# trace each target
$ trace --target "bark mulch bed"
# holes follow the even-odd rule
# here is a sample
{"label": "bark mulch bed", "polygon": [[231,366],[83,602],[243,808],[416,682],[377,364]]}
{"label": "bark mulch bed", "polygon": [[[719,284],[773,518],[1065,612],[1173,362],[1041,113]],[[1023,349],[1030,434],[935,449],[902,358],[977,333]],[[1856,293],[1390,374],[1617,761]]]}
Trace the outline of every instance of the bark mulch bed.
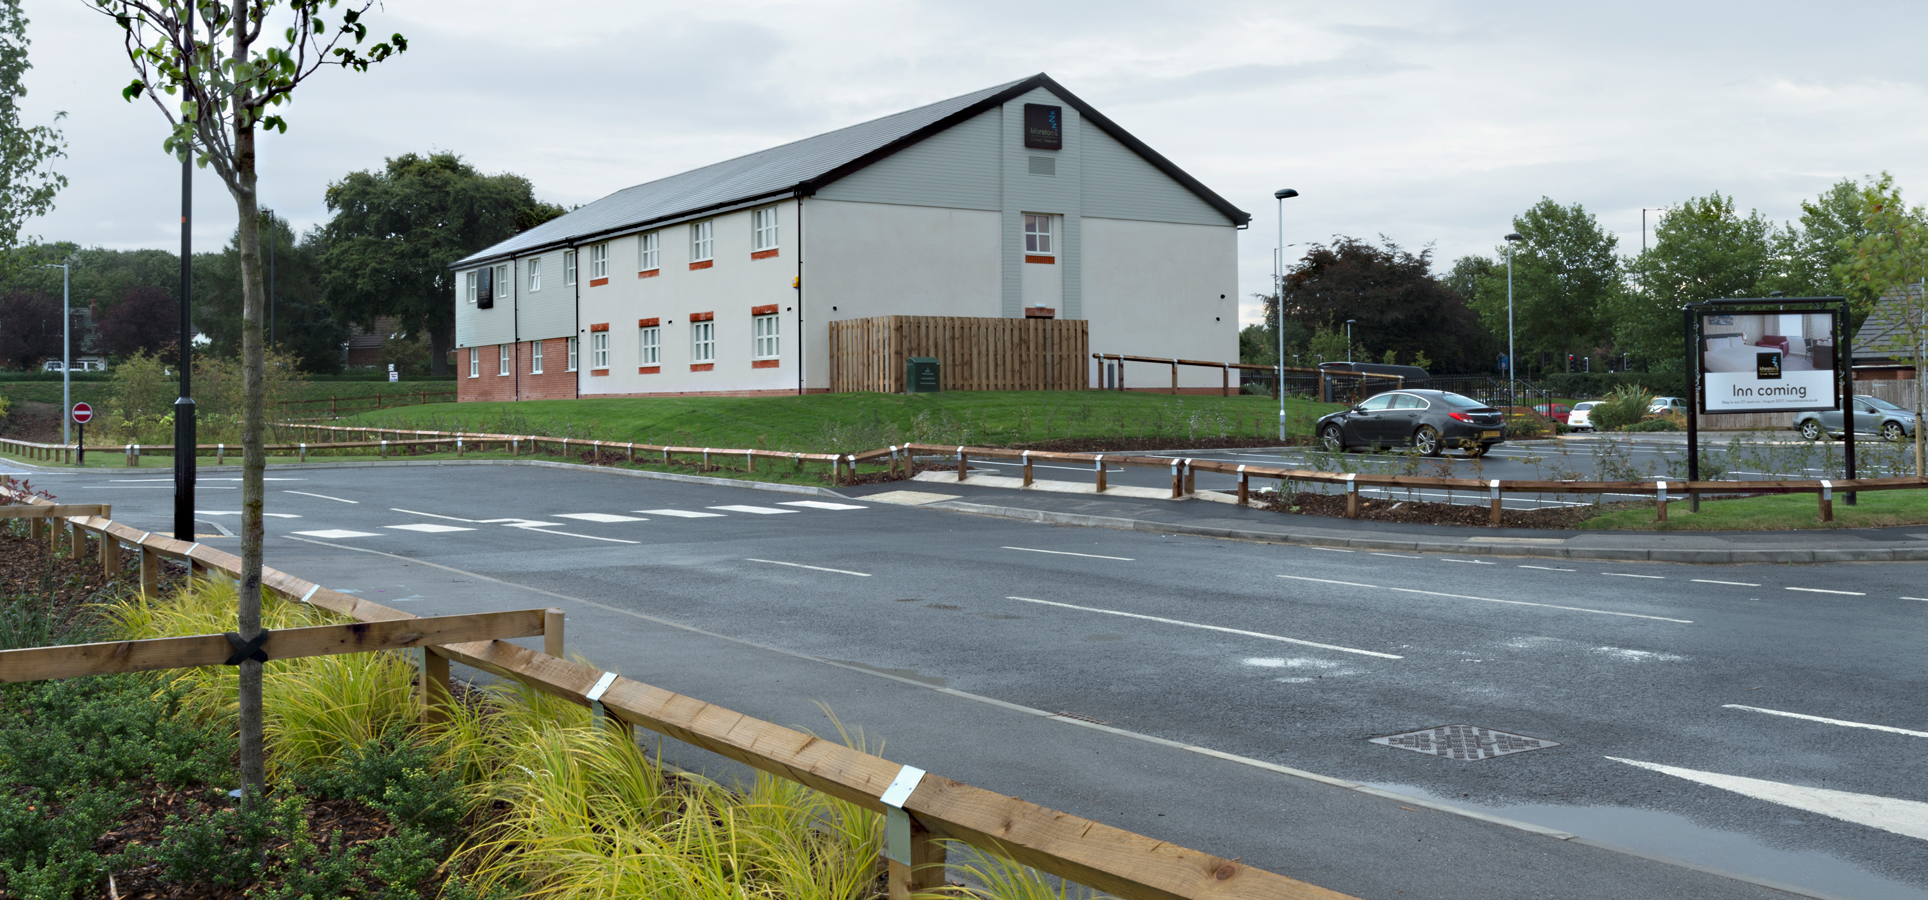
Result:
{"label": "bark mulch bed", "polygon": [[[1361,499],[1359,520],[1421,524],[1490,527],[1490,509],[1484,505],[1463,505],[1393,499]],[[1627,507],[1654,505],[1636,502],[1527,510],[1502,509],[1501,528],[1572,529],[1601,513]],[[1277,494],[1267,492],[1261,508],[1281,513],[1333,517],[1345,517],[1346,495],[1313,493]]]}

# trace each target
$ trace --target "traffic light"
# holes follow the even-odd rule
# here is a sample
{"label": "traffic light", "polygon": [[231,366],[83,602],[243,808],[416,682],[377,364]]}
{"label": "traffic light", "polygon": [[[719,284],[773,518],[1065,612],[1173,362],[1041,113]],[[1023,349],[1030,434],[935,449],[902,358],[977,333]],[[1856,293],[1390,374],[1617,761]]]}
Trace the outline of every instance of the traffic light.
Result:
{"label": "traffic light", "polygon": [[1568,354],[1566,357],[1566,372],[1571,373],[1574,371],[1574,366],[1575,358],[1573,354]]}

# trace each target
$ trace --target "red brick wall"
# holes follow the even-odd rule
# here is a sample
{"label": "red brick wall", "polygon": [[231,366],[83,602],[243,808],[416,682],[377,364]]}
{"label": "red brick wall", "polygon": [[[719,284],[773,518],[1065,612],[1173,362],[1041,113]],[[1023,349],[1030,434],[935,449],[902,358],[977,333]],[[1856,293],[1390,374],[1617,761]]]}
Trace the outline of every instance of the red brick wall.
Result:
{"label": "red brick wall", "polygon": [[480,354],[480,375],[468,378],[470,348],[457,351],[456,370],[459,402],[558,399],[577,397],[577,372],[567,371],[567,338],[543,340],[544,374],[531,374],[532,342],[520,342],[511,346],[511,374],[500,376],[499,345],[488,345],[475,348]]}

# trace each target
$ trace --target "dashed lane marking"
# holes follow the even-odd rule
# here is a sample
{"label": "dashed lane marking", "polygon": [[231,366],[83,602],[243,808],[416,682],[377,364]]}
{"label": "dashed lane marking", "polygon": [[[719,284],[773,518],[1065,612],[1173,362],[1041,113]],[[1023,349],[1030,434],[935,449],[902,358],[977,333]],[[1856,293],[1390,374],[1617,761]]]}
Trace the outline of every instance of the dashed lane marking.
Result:
{"label": "dashed lane marking", "polygon": [[785,566],[862,577],[872,577],[872,574],[839,569],[788,562],[753,558],[746,558],[747,561]]}
{"label": "dashed lane marking", "polygon": [[1285,575],[1281,574],[1276,576],[1286,579],[1365,588],[1377,588],[1375,585],[1300,576]]}
{"label": "dashed lane marking", "polygon": [[1548,571],[1571,572],[1578,571],[1574,569],[1531,565],[1523,565],[1518,565],[1518,568]]}
{"label": "dashed lane marking", "polygon": [[[195,515],[211,516],[242,515],[242,511],[216,511],[196,510]],[[262,512],[263,517],[288,519],[301,518],[301,516],[294,514]]]}
{"label": "dashed lane marking", "polygon": [[284,490],[285,493],[324,499],[347,504],[359,504],[360,501],[349,500],[330,496],[306,492],[289,490]]}
{"label": "dashed lane marking", "polygon": [[1425,557],[1414,555],[1409,555],[1380,552],[1374,552],[1370,555],[1395,558],[1414,559],[1422,559]]}
{"label": "dashed lane marking", "polygon": [[1691,579],[1692,582],[1735,586],[1760,587],[1760,584],[1706,579]]}
{"label": "dashed lane marking", "polygon": [[844,504],[821,501],[785,501],[778,504],[784,506],[796,506],[814,509],[836,511],[869,509],[867,506],[852,504]]}
{"label": "dashed lane marking", "polygon": [[1514,605],[1528,606],[1624,617],[1655,620],[1686,624],[1693,624],[1692,620],[1681,619],[1640,614],[1513,600],[1508,600],[1395,587],[1390,587],[1385,589],[1397,592]]}
{"label": "dashed lane marking", "polygon": [[1112,615],[1192,628],[1214,631],[1335,651],[1388,659],[1404,659],[1398,655],[1316,642],[1277,635],[1122,611],[1076,605],[1032,598],[1012,596],[1006,599],[1024,602],[1089,612]]}
{"label": "dashed lane marking", "polygon": [[1864,592],[1847,591],[1788,586],[1784,589],[1792,591],[1851,596],[1867,596]]}
{"label": "dashed lane marking", "polygon": [[764,507],[749,505],[724,505],[708,507],[710,509],[722,510],[763,515],[782,514],[795,514],[797,510],[778,509],[770,507]]}
{"label": "dashed lane marking", "polygon": [[1072,552],[1008,546],[1004,546],[1000,549],[1058,555],[1063,555],[1119,561],[1135,561],[1135,558],[1130,558]]}
{"label": "dashed lane marking", "polygon": [[727,517],[721,513],[668,509],[655,509],[653,510],[638,510],[634,512],[643,514],[670,517],[690,518]]}
{"label": "dashed lane marking", "polygon": [[341,539],[379,536],[375,533],[372,533],[341,529],[327,529],[322,530],[293,532],[294,534],[327,539]]}
{"label": "dashed lane marking", "polygon": [[645,521],[647,520],[638,517],[599,513],[557,513],[555,517],[599,523],[615,523]]}
{"label": "dashed lane marking", "polygon": [[1352,553],[1357,551],[1347,549],[1331,548],[1314,546],[1310,546],[1306,548],[1320,551],[1329,552]]}
{"label": "dashed lane marking", "polygon": [[[411,524],[383,526],[388,529],[410,531],[424,533],[443,533],[473,531],[477,529],[465,527],[443,525],[431,523],[415,523]],[[311,534],[308,532],[300,532],[304,534]]]}
{"label": "dashed lane marking", "polygon": [[1664,580],[1666,576],[1659,576],[1625,573],[1603,572],[1602,575],[1616,577],[1642,578],[1643,579]]}
{"label": "dashed lane marking", "polygon": [[1849,721],[1811,715],[1736,704],[1725,704],[1722,708],[1750,711],[1772,715],[1845,727],[1871,730],[1924,738],[1928,738],[1928,732],[1919,731],[1882,725]]}
{"label": "dashed lane marking", "polygon": [[1477,560],[1450,558],[1445,558],[1441,557],[1440,561],[1457,563],[1472,564],[1495,565],[1492,562]]}

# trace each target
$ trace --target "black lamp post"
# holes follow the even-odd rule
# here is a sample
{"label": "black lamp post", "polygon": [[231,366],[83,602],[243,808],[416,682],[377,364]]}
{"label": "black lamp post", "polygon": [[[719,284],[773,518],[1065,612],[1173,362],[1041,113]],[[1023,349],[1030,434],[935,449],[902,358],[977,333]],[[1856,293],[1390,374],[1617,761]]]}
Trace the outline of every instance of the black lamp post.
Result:
{"label": "black lamp post", "polygon": [[[176,540],[194,542],[194,518],[196,430],[196,409],[191,390],[192,346],[193,331],[191,323],[191,204],[192,144],[182,147],[181,192],[181,208],[179,394],[174,406],[174,469],[175,491],[174,527]],[[193,64],[193,13],[189,12],[183,22],[186,33],[183,65],[191,72]]]}

